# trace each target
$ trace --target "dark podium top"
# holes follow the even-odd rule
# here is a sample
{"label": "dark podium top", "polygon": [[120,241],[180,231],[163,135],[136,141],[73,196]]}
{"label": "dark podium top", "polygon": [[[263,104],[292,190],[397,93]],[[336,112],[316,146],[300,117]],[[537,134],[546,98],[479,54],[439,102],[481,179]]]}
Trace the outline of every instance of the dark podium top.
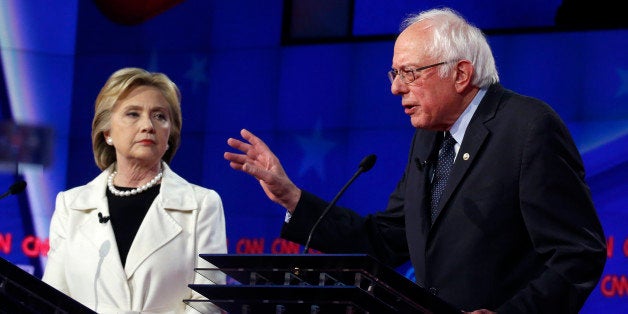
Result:
{"label": "dark podium top", "polygon": [[[213,303],[230,313],[461,313],[461,311],[435,296],[389,267],[368,255],[358,254],[283,254],[277,255],[255,254],[234,255],[230,254],[201,254],[200,256],[214,265],[214,269],[199,268],[195,270],[210,279],[212,272],[220,271],[228,276],[227,285],[206,285],[190,284],[190,288],[200,293]],[[187,304],[193,307],[203,301],[185,300]]]}
{"label": "dark podium top", "polygon": [[86,313],[95,313],[95,312],[55,288],[51,286],[6,260],[0,257],[0,313],[31,313],[35,314],[46,313],[54,313],[58,314],[65,313],[79,314]]}

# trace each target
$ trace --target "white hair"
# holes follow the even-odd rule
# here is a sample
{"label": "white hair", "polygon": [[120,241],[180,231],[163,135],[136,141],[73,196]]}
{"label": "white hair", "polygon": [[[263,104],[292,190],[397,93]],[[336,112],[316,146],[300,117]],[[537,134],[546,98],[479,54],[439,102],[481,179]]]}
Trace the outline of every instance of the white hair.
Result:
{"label": "white hair", "polygon": [[[433,9],[408,16],[401,24],[401,30],[405,29],[411,25],[420,22],[427,23],[432,35],[432,44],[427,48],[426,52],[430,57],[439,58],[446,61],[469,60],[473,65],[475,70],[472,79],[471,83],[475,86],[483,88],[495,83],[499,82],[499,78],[492,52],[486,38],[480,29],[466,21],[462,16],[452,9],[446,8],[440,8],[438,9]],[[453,69],[453,65],[449,63],[441,67],[439,74],[443,77]]]}

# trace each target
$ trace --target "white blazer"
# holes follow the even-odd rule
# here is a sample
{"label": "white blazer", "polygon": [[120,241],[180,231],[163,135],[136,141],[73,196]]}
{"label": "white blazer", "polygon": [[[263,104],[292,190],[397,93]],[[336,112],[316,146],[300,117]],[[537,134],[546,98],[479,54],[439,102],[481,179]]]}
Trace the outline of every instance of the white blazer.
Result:
{"label": "white blazer", "polygon": [[[122,266],[111,222],[100,223],[98,213],[109,217],[109,210],[106,196],[107,178],[113,167],[107,169],[87,185],[76,187],[57,195],[56,206],[50,225],[50,247],[43,280],[85,305],[100,313],[173,313],[199,313],[184,303],[183,299],[206,299],[187,286],[192,283],[225,283],[225,276],[217,274],[210,280],[195,272],[196,267],[213,268],[211,264],[198,256],[202,253],[227,253],[227,248],[224,212],[220,196],[214,191],[189,183],[165,165],[159,194],[150,207],[129,250],[125,267]],[[216,307],[206,312],[219,311]]]}

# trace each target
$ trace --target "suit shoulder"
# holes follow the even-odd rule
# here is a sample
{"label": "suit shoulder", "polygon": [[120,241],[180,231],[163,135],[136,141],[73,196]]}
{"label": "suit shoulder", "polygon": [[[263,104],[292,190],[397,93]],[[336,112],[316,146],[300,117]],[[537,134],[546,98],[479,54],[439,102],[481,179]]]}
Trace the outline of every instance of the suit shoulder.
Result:
{"label": "suit shoulder", "polygon": [[204,187],[196,184],[190,183],[196,194],[201,195],[205,195],[209,197],[216,198],[220,198],[219,194],[216,190],[209,188]]}
{"label": "suit shoulder", "polygon": [[523,113],[528,116],[531,115],[557,115],[554,109],[546,102],[538,98],[518,93],[510,90],[506,90],[500,102],[500,109],[513,111],[519,114]]}
{"label": "suit shoulder", "polygon": [[85,195],[85,193],[90,194],[93,192],[94,188],[95,187],[89,184],[85,184],[87,185],[82,185],[70,188],[64,191],[62,191],[57,194],[57,198],[60,199],[64,199],[66,203],[67,202],[69,203],[78,198]]}

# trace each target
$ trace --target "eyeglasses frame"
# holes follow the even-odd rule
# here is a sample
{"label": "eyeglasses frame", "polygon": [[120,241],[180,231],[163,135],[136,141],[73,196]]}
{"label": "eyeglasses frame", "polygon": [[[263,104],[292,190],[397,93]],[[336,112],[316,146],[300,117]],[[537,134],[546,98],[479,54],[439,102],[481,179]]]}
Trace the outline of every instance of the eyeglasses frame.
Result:
{"label": "eyeglasses frame", "polygon": [[[392,85],[397,76],[401,76],[403,84],[409,84],[415,81],[417,77],[416,73],[434,67],[442,65],[448,63],[447,61],[444,61],[424,66],[409,70],[402,70],[392,69],[387,72],[388,77]],[[412,73],[412,80],[406,80],[406,75]]]}

